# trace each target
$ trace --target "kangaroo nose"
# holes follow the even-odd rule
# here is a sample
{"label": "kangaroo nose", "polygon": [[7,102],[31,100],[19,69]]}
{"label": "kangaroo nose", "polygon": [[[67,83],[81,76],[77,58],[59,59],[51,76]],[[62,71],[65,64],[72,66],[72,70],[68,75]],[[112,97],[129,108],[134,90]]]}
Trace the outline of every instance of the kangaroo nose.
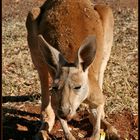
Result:
{"label": "kangaroo nose", "polygon": [[65,117],[63,112],[60,108],[57,112],[58,112],[59,117],[63,118],[61,119],[66,119],[66,117]]}
{"label": "kangaroo nose", "polygon": [[58,110],[58,114],[61,118],[66,119],[70,112],[70,109],[65,109],[63,108]]}

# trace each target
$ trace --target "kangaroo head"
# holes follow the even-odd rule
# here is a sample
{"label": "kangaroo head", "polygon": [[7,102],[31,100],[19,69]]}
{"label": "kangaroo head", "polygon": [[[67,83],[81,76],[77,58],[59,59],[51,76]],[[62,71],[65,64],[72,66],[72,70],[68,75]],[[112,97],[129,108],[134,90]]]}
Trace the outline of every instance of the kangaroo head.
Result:
{"label": "kangaroo head", "polygon": [[55,108],[56,114],[60,117],[70,119],[74,115],[75,115],[76,111],[79,106],[87,97],[89,92],[88,69],[95,57],[96,49],[96,41],[95,36],[90,36],[86,38],[82,45],[78,50],[74,63],[69,63],[63,56],[60,52],[46,42],[42,36],[43,35],[39,35],[38,37],[38,41],[42,56],[44,60],[48,66],[50,72],[53,78],[53,83],[52,87],[53,91],[52,98],[54,98],[55,102]]}

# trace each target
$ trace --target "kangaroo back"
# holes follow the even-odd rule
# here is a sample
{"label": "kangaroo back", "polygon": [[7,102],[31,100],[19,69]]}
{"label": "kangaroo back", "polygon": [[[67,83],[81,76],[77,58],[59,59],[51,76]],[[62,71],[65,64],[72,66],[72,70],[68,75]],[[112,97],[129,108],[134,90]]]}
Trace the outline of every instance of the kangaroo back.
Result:
{"label": "kangaroo back", "polygon": [[[49,1],[49,0],[44,3],[44,5],[39,9],[41,10],[36,9],[32,10],[32,12],[28,14],[27,22],[27,26],[28,32],[32,33],[34,37],[35,36],[39,35],[37,34],[42,34],[46,41],[62,53],[65,58],[70,62],[72,62],[75,60],[76,54],[83,41],[86,37],[90,35],[94,35],[96,36],[97,46],[97,50],[95,60],[93,65],[95,74],[99,73],[99,71],[103,55],[104,39],[104,29],[102,21],[102,17],[101,17],[99,12],[95,9],[92,3],[88,0],[75,0],[66,0],[68,1],[60,0],[55,0]],[[31,38],[33,39],[29,39],[31,46],[35,43],[35,39]]]}

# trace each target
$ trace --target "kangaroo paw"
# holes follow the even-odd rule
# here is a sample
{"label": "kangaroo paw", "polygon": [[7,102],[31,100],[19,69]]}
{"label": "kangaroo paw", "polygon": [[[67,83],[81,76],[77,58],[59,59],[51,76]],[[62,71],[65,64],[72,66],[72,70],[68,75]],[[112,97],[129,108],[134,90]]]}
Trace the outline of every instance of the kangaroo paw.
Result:
{"label": "kangaroo paw", "polygon": [[112,125],[111,127],[109,127],[106,131],[107,136],[107,140],[120,140],[120,136],[117,131]]}

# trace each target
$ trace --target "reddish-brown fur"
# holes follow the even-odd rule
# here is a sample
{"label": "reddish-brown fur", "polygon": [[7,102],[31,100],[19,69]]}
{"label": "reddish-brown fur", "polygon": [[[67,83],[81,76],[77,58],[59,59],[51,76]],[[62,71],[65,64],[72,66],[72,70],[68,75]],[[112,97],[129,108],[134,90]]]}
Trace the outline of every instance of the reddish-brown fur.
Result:
{"label": "reddish-brown fur", "polygon": [[[42,106],[41,110],[42,116],[42,120],[49,125],[43,125],[40,131],[45,139],[47,139],[47,137],[44,133],[51,130],[53,126],[55,117],[54,112],[59,115],[59,107],[56,100],[57,98],[62,104],[62,109],[64,114],[67,114],[68,109],[70,105],[67,103],[67,99],[73,101],[72,109],[78,107],[73,100],[76,98],[74,91],[70,92],[71,88],[75,87],[83,82],[83,78],[87,79],[87,86],[88,86],[86,95],[83,97],[84,101],[89,104],[91,110],[91,114],[92,122],[95,126],[93,132],[93,134],[91,138],[99,140],[100,121],[102,117],[102,121],[107,124],[110,129],[111,125],[107,123],[104,119],[104,102],[105,100],[102,91],[103,76],[110,54],[112,45],[113,37],[113,27],[114,23],[113,19],[112,10],[108,6],[102,5],[94,5],[88,0],[47,0],[44,5],[39,8],[35,8],[30,11],[27,18],[26,25],[28,33],[28,42],[31,53],[32,59],[35,66],[38,71],[41,83],[42,99]],[[51,68],[45,61],[44,56],[48,62],[49,58],[53,60],[52,56],[46,55],[45,52],[45,46],[49,48],[53,52],[52,47],[59,51],[58,52],[54,50],[54,55],[59,53],[66,59],[68,63],[75,63],[75,59],[80,63],[85,56],[91,55],[86,48],[84,52],[80,53],[80,46],[84,44],[83,42],[89,35],[93,35],[96,39],[96,43],[93,42],[96,52],[94,59],[90,59],[92,62],[86,68],[86,72],[84,72],[81,66],[61,68],[61,72],[57,73],[60,75],[59,82],[56,81],[55,76],[55,72]],[[48,73],[49,71],[53,79],[56,84],[61,87],[62,82],[66,84],[61,90],[63,91],[64,95],[62,93],[52,96],[52,100],[56,102],[52,110],[51,101],[51,97],[49,93],[48,86]],[[67,126],[66,121],[60,118],[60,119],[66,138],[70,140],[74,140],[75,139],[69,131]],[[71,118],[73,113],[66,115],[67,118]],[[68,82],[73,84],[69,86],[64,82]],[[74,73],[77,76],[74,80]],[[80,104],[83,100],[78,100]],[[112,128],[111,133],[115,133]],[[95,110],[96,109],[97,116],[96,117]]]}

